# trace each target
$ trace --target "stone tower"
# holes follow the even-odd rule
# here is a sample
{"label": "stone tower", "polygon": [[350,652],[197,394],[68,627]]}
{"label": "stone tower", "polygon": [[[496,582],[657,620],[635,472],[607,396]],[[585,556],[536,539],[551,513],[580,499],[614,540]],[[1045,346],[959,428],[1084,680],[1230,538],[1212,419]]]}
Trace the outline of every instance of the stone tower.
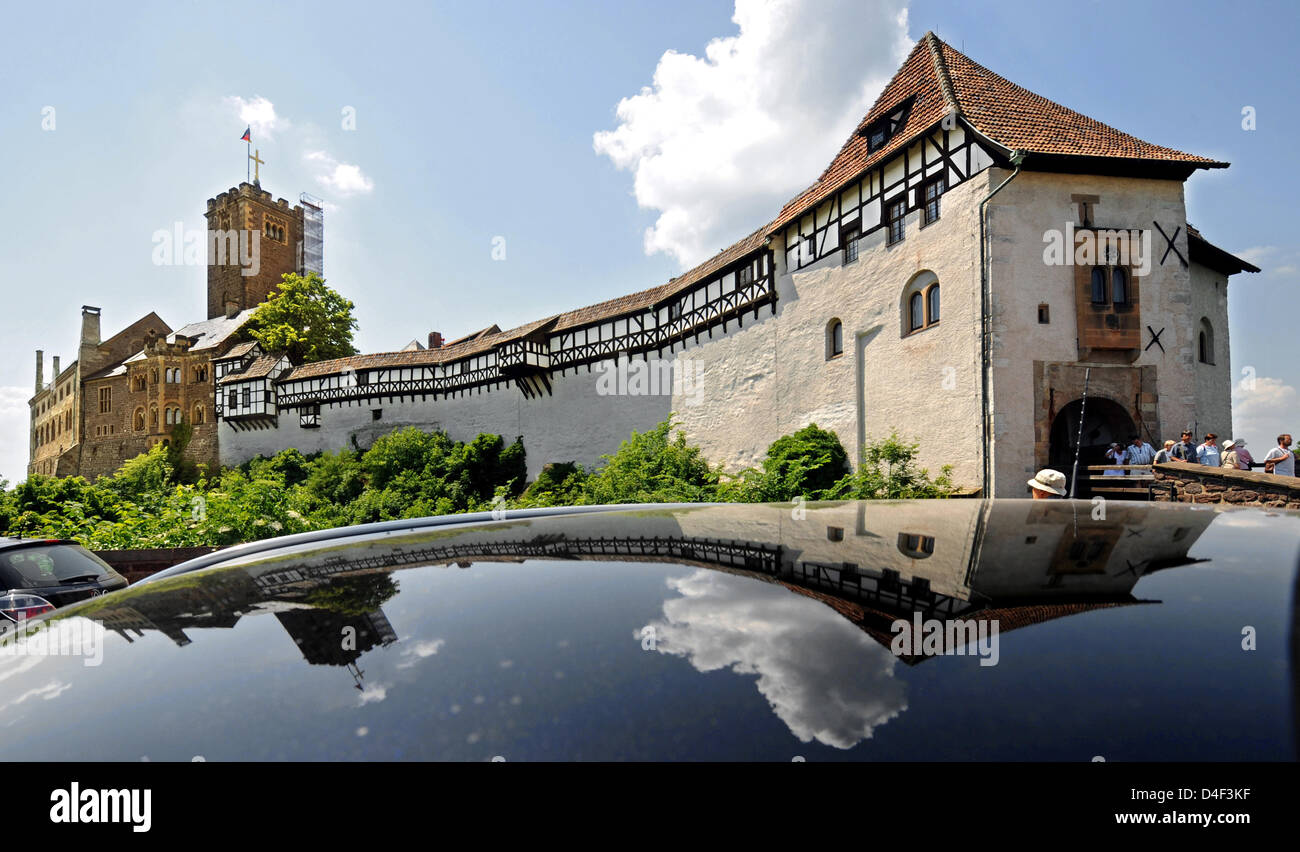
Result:
{"label": "stone tower", "polygon": [[206,213],[208,237],[207,315],[209,319],[232,315],[262,302],[280,283],[282,274],[302,271],[303,209],[298,204],[291,208],[285,198],[275,199],[257,184],[242,183],[236,188],[232,188],[207,201]]}

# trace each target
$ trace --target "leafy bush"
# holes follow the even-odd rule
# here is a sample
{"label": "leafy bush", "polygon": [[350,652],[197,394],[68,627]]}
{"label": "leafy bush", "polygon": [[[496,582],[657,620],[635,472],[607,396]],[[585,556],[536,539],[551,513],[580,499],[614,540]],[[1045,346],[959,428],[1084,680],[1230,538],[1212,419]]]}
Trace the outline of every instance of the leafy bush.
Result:
{"label": "leafy bush", "polygon": [[671,417],[645,433],[633,432],[631,438],[623,442],[615,454],[602,456],[606,464],[586,480],[582,504],[702,502],[716,499],[719,474],[709,466],[700,449],[687,444],[685,434],[679,431],[675,439],[669,437],[674,424]]}
{"label": "leafy bush", "polygon": [[952,465],[944,465],[939,476],[931,480],[927,469],[917,469],[914,460],[920,444],[901,441],[895,431],[889,438],[865,445],[862,459],[857,471],[846,476],[832,489],[831,496],[841,499],[895,499],[938,498],[951,496],[957,490],[950,479]]}
{"label": "leafy bush", "polygon": [[760,470],[748,469],[721,485],[719,499],[735,502],[772,502],[785,501],[801,496],[808,500],[827,499],[834,495],[837,485],[848,471],[847,455],[836,433],[821,428],[813,423],[794,433],[777,439],[769,446]]}
{"label": "leafy bush", "polygon": [[836,434],[812,424],[771,444],[760,468],[729,477],[709,465],[700,449],[688,443],[671,418],[648,431],[634,434],[596,470],[570,462],[546,465],[535,483],[526,486],[526,453],[521,437],[508,444],[501,435],[482,434],[466,444],[443,433],[406,428],[379,438],[368,448],[306,456],[294,448],[209,475],[199,468],[179,478],[173,449],[161,446],[126,462],[118,473],[91,483],[80,477],[58,479],[36,475],[0,496],[0,528],[12,534],[73,539],[95,549],[222,545],[356,523],[486,510],[503,500],[506,507],[711,501],[774,502],[801,496],[810,499],[942,497],[954,492],[947,466],[936,479],[915,465],[916,446],[894,436],[866,446],[858,471],[847,473],[846,454]]}

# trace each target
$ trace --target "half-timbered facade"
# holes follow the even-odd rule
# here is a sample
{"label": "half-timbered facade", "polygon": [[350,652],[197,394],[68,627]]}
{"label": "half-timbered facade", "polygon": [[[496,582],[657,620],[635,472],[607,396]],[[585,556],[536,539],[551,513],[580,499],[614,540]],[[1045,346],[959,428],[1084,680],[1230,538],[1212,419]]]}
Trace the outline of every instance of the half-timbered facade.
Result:
{"label": "half-timbered facade", "polygon": [[[444,429],[461,440],[483,431],[523,437],[533,475],[548,461],[595,463],[630,434],[672,415],[709,457],[734,469],[757,463],[770,442],[811,422],[836,430],[853,458],[866,443],[896,433],[920,444],[921,461],[933,471],[950,464],[958,485],[1018,497],[1035,469],[1082,454],[1085,464],[1106,442],[1139,432],[1154,444],[1185,426],[1231,434],[1226,294],[1228,276],[1255,268],[1212,245],[1187,224],[1182,183],[1196,171],[1228,164],[1141,141],[1014,85],[927,33],[822,175],[769,222],[708,261],[660,286],[504,331],[495,326],[451,343],[295,366],[271,353],[247,351],[219,379],[222,462],[231,464],[293,446],[306,452],[362,445],[401,425]],[[668,387],[620,378],[656,369],[674,375]],[[1080,421],[1085,384],[1090,405]]]}

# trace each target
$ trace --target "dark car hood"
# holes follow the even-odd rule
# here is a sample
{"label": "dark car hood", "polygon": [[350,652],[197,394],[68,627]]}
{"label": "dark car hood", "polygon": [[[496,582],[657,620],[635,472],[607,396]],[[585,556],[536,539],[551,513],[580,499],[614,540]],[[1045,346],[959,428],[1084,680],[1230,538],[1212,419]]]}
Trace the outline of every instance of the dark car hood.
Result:
{"label": "dark car hood", "polygon": [[[1295,758],[1296,592],[1300,518],[1284,513],[1112,502],[1101,511],[1088,502],[955,500],[659,509],[504,521],[459,528],[380,533],[247,555],[237,564],[168,577],[61,610],[42,622],[50,649],[63,634],[99,637],[98,653],[20,653],[41,635],[0,646],[0,760],[674,759],[685,760],[1290,760]],[[998,625],[991,646],[899,647],[897,623]]]}

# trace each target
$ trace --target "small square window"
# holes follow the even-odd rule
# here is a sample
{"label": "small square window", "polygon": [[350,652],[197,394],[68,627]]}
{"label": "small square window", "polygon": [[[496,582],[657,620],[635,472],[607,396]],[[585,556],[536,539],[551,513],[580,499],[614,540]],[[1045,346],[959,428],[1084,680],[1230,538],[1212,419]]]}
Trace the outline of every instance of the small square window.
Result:
{"label": "small square window", "polygon": [[835,542],[843,541],[844,536],[844,532],[843,528],[837,527],[827,527],[827,540]]}
{"label": "small square window", "polygon": [[842,241],[844,248],[844,264],[854,263],[859,258],[860,240],[861,236],[859,227],[852,227],[844,231],[842,237]]}
{"label": "small square window", "polygon": [[924,191],[923,225],[929,225],[940,218],[940,198],[945,189],[945,180],[941,177],[925,185]]}
{"label": "small square window", "polygon": [[1038,320],[1039,324],[1050,324],[1050,313],[1049,304],[1043,303],[1038,305]]}
{"label": "small square window", "polygon": [[892,245],[903,240],[905,235],[905,219],[907,206],[905,199],[900,199],[888,205],[887,209],[888,221],[888,243]]}
{"label": "small square window", "polygon": [[383,409],[373,409],[371,413],[372,415],[372,421],[378,421],[382,419],[383,413]]}

